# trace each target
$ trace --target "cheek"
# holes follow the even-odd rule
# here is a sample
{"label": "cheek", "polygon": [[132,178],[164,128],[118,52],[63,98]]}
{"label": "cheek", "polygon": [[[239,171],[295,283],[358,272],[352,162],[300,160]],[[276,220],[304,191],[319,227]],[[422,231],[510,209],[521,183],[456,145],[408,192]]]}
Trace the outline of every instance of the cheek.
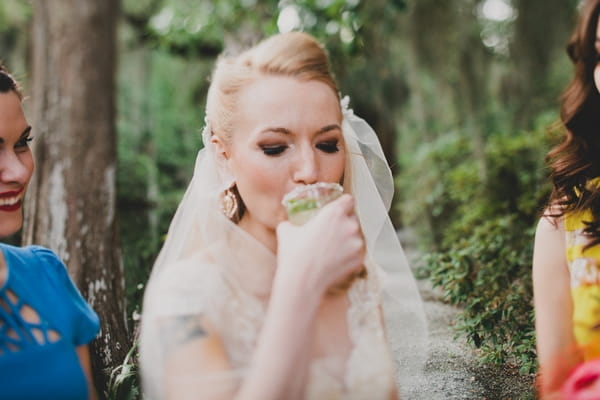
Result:
{"label": "cheek", "polygon": [[276,202],[279,195],[284,196],[280,193],[285,187],[285,167],[280,165],[276,165],[260,157],[253,158],[247,157],[242,165],[236,163],[234,173],[239,192],[247,207],[251,208],[262,208],[265,201],[272,201]]}
{"label": "cheek", "polygon": [[341,182],[344,175],[345,166],[346,160],[345,154],[341,150],[336,156],[329,161],[324,169],[325,174],[324,179],[320,179],[321,181],[332,182]]}
{"label": "cheek", "polygon": [[598,64],[597,64],[594,70],[594,80],[597,91],[600,92],[600,63]]}
{"label": "cheek", "polygon": [[27,180],[28,184],[30,180],[34,170],[34,162],[33,155],[31,151],[26,151],[28,152],[24,153],[19,157],[21,161],[23,166],[27,169],[28,173]]}

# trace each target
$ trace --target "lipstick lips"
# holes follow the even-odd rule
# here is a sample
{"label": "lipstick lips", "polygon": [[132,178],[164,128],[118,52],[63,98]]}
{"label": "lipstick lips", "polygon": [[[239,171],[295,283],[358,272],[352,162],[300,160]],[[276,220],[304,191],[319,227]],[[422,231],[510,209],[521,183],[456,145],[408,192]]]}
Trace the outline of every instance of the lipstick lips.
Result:
{"label": "lipstick lips", "polygon": [[21,189],[13,191],[9,191],[2,193],[0,193],[0,199],[3,198],[11,197],[19,195],[24,189],[25,188],[21,188]]}
{"label": "lipstick lips", "polygon": [[22,202],[20,199],[18,202],[12,205],[0,206],[0,211],[10,212],[15,211],[21,208]]}
{"label": "lipstick lips", "polygon": [[[25,188],[21,188],[20,190],[1,193],[0,196],[0,211],[9,212],[15,211],[21,208],[22,204],[22,198],[20,196],[24,189]],[[9,204],[2,204],[7,203]]]}

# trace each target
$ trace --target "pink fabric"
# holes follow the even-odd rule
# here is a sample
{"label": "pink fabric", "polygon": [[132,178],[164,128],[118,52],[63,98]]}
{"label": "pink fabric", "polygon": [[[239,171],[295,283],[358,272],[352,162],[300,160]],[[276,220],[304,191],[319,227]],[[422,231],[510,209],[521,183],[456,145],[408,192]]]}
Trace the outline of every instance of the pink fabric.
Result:
{"label": "pink fabric", "polygon": [[563,385],[561,390],[564,400],[585,400],[600,399],[600,359],[595,359],[581,364],[573,371]]}

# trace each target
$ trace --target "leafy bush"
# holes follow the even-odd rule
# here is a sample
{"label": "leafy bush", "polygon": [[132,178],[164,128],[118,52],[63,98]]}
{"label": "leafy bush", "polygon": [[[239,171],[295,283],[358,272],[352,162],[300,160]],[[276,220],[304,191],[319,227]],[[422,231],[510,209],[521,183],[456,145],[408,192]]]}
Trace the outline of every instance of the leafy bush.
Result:
{"label": "leafy bush", "polygon": [[141,395],[140,382],[140,378],[138,368],[138,351],[137,342],[135,342],[129,351],[122,364],[111,371],[109,381],[105,390],[104,391],[104,397],[108,400],[134,400],[139,399]]}
{"label": "leafy bush", "polygon": [[[496,135],[489,138],[485,150],[485,159],[477,162],[471,154],[469,142],[458,134],[450,134],[422,147],[412,164],[399,179],[404,197],[403,213],[409,225],[418,227],[423,241],[432,251],[424,257],[424,269],[434,285],[441,288],[447,301],[464,307],[456,326],[458,332],[466,335],[468,341],[480,349],[484,361],[499,363],[510,363],[519,367],[522,374],[535,371],[535,340],[531,274],[531,262],[535,225],[550,189],[544,166],[544,155],[549,147],[549,141],[544,128],[509,136]],[[485,163],[485,172],[480,166]]]}
{"label": "leafy bush", "polygon": [[[139,312],[144,286],[171,219],[191,177],[197,152],[202,147],[200,133],[204,123],[203,103],[199,94],[205,92],[206,80],[210,70],[208,63],[199,61],[191,62],[168,56],[159,51],[137,50],[129,55],[127,61],[121,64],[118,98],[119,114],[118,123],[118,205],[120,234],[125,276],[128,313],[130,317]],[[189,78],[178,80],[172,76],[185,76]]]}
{"label": "leafy bush", "polygon": [[531,258],[532,229],[526,229],[521,235],[514,232],[524,227],[512,216],[503,216],[486,222],[476,227],[471,235],[460,240],[444,252],[433,253],[427,257],[432,282],[443,289],[446,299],[453,303],[463,305],[464,309],[456,326],[459,331],[467,335],[467,340],[482,350],[483,360],[501,364],[508,362],[518,365],[523,373],[533,372],[535,363],[531,276],[530,262]]}

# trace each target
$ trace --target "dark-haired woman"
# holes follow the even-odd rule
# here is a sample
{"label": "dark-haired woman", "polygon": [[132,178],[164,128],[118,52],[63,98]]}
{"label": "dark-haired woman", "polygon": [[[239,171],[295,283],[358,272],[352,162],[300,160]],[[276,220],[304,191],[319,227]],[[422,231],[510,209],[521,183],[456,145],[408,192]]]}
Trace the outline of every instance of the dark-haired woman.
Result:
{"label": "dark-haired woman", "polygon": [[573,367],[580,362],[599,357],[600,339],[600,89],[600,0],[585,0],[582,6],[580,18],[568,46],[568,53],[575,66],[574,78],[564,93],[562,100],[561,119],[565,127],[565,137],[561,144],[551,150],[548,156],[554,188],[550,198],[549,205],[537,228],[533,264],[533,277],[535,300],[537,345],[538,358],[540,366],[540,391],[543,398],[558,396],[557,391]]}
{"label": "dark-haired woman", "polygon": [[[96,397],[91,382],[90,358],[87,344],[95,337],[99,329],[98,317],[81,296],[70,279],[64,265],[52,251],[38,246],[15,247],[0,243],[0,399],[61,399],[92,399]],[[34,162],[29,145],[31,130],[21,107],[21,94],[18,84],[6,70],[0,66],[0,238],[8,236],[18,231],[22,224],[22,200],[33,172]]]}

